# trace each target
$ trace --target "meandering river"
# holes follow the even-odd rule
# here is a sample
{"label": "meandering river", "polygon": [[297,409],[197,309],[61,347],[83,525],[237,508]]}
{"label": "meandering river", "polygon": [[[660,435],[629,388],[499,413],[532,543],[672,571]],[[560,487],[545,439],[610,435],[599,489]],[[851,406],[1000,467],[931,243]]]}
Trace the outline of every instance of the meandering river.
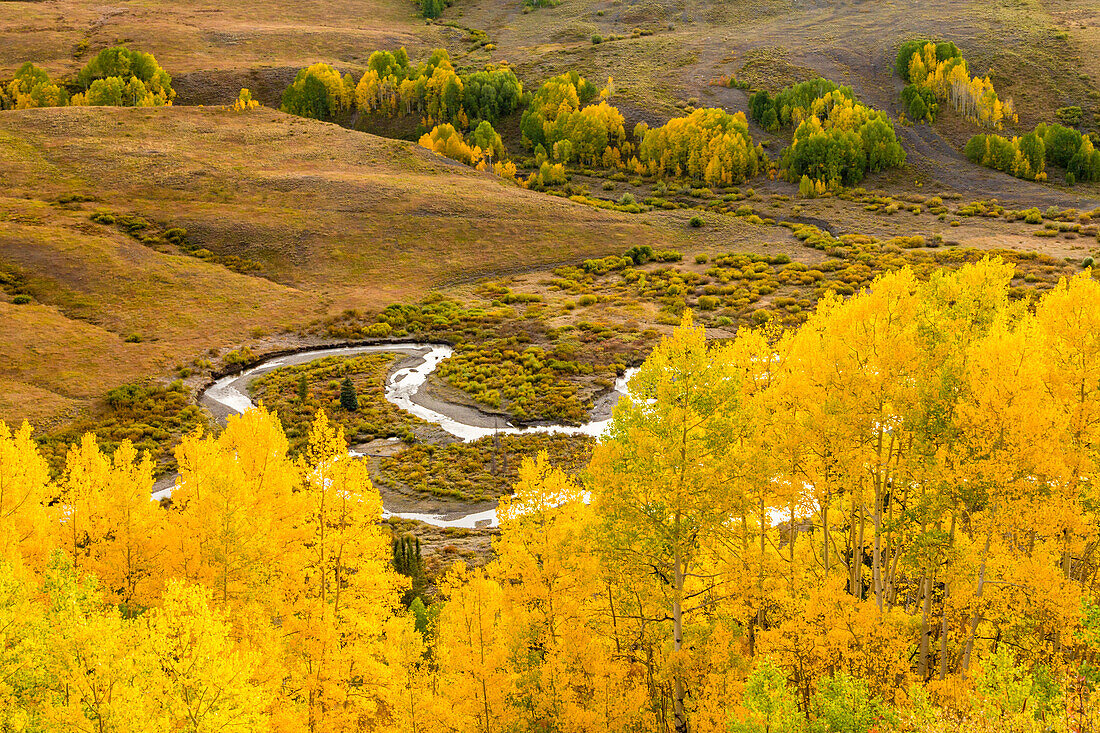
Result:
{"label": "meandering river", "polygon": [[[599,436],[608,429],[612,409],[619,396],[627,392],[627,384],[638,369],[629,369],[615,383],[612,391],[598,399],[591,421],[579,426],[543,424],[521,428],[502,422],[500,417],[482,412],[473,407],[441,400],[428,393],[425,386],[429,376],[453,351],[449,345],[426,343],[383,343],[364,346],[322,348],[269,359],[241,373],[217,380],[199,395],[200,402],[220,418],[241,413],[254,407],[248,389],[254,380],[276,368],[303,364],[329,356],[353,356],[369,353],[397,353],[405,356],[389,374],[385,387],[385,400],[421,419],[436,425],[449,434],[463,441],[471,441],[497,433],[508,434],[541,433]],[[497,525],[496,509],[458,516],[389,511],[384,508],[383,515],[421,521],[439,527],[473,528]],[[170,488],[154,494],[154,498],[170,495]]]}

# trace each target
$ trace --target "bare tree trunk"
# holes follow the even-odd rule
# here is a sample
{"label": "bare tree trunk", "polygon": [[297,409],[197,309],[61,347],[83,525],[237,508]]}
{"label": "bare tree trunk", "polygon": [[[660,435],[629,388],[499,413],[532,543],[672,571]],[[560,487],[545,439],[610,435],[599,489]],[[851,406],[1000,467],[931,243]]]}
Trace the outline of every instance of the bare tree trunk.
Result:
{"label": "bare tree trunk", "polygon": [[[947,653],[948,621],[947,606],[950,593],[950,584],[945,581],[944,588],[944,594],[941,624],[940,653],[940,671],[939,678],[941,681],[946,679],[947,669]],[[954,512],[952,514],[949,535],[949,545],[953,548],[954,542],[956,521]]]}
{"label": "bare tree trunk", "polygon": [[849,542],[850,554],[848,570],[849,574],[849,594],[858,598],[860,594],[857,582],[859,575],[859,570],[862,560],[862,555],[861,548],[857,544],[857,529],[856,502],[853,494],[852,503],[851,516],[849,534]]}
{"label": "bare tree trunk", "polygon": [[[678,654],[681,650],[683,638],[682,623],[682,596],[684,584],[684,576],[679,545],[674,552],[674,588],[672,608],[674,630],[674,649]],[[675,727],[676,733],[688,733],[688,724],[684,709],[685,692],[681,674],[678,670],[673,679],[674,693],[674,705]]]}
{"label": "bare tree trunk", "polygon": [[[960,666],[965,677],[970,661],[977,627],[982,616],[976,607],[971,616],[970,627]],[[992,525],[987,533],[984,545],[975,597],[976,600],[981,598],[984,590],[987,561],[993,530]]]}
{"label": "bare tree trunk", "polygon": [[918,667],[918,673],[923,680],[927,680],[928,676],[929,652],[930,654],[929,644],[930,640],[929,619],[931,608],[931,600],[932,578],[930,574],[925,574],[922,579],[922,586],[924,591],[921,623],[920,644],[920,653]]}
{"label": "bare tree trunk", "polygon": [[873,563],[873,584],[878,611],[883,611],[883,581],[881,568],[882,562],[881,538],[882,516],[882,508],[883,500],[880,481],[876,478],[875,493],[874,522]]}

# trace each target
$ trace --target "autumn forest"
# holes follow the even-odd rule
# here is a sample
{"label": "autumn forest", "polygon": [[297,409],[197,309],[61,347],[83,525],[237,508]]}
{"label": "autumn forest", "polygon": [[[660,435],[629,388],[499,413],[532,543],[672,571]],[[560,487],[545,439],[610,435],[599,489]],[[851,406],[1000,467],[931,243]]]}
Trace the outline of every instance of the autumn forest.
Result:
{"label": "autumn forest", "polygon": [[0,733],[1085,733],[1100,730],[1100,60],[1100,19],[1092,0],[1033,3],[813,3],[644,0],[398,0],[95,3],[90,0],[18,0],[0,4]]}

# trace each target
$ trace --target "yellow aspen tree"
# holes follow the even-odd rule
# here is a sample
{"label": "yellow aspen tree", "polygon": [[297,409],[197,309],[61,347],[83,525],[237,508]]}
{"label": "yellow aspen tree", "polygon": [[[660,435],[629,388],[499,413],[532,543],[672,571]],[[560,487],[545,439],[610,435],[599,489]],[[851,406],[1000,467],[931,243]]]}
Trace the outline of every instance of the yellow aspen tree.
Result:
{"label": "yellow aspen tree", "polygon": [[442,718],[435,728],[473,733],[491,733],[505,731],[512,719],[507,700],[512,693],[514,676],[509,669],[510,650],[506,632],[502,629],[504,609],[501,586],[482,569],[469,569],[459,561],[443,579],[439,589],[445,600],[438,622],[435,652],[439,666],[438,689],[440,693]]}
{"label": "yellow aspen tree", "polygon": [[147,692],[153,671],[143,659],[135,622],[125,621],[115,607],[102,601],[93,577],[82,578],[65,557],[54,554],[44,582],[49,608],[45,618],[47,633],[39,663],[41,672],[49,678],[50,692],[44,715],[48,730],[86,731],[90,733],[136,733],[167,728]]}
{"label": "yellow aspen tree", "polygon": [[[975,344],[987,335],[992,324],[1008,306],[1008,287],[1014,273],[1014,267],[998,258],[987,259],[955,271],[934,273],[924,288],[917,320],[923,357],[919,381],[918,452],[924,459],[925,474],[913,477],[917,485],[911,511],[915,519],[908,553],[902,560],[908,572],[920,573],[921,620],[916,674],[925,679],[932,675],[932,620],[935,583],[943,583],[943,607],[948,605],[951,592],[949,563],[955,556],[953,548],[962,505],[961,489],[967,485],[967,444],[958,427],[960,406],[969,398],[967,390],[969,362]],[[949,614],[941,613],[938,656],[940,680],[947,675]]]}
{"label": "yellow aspen tree", "polygon": [[70,556],[77,571],[96,575],[111,600],[122,605],[126,613],[133,613],[152,603],[160,593],[163,516],[159,507],[151,501],[153,464],[147,453],[139,458],[130,441],[124,441],[110,458],[100,450],[94,435],[89,433],[70,449],[61,481],[61,546]]}
{"label": "yellow aspen tree", "polygon": [[296,583],[286,586],[282,627],[288,644],[288,667],[294,684],[288,685],[289,693],[305,710],[308,731],[360,730],[386,713],[380,708],[391,684],[383,655],[384,631],[408,582],[390,567],[389,546],[377,523],[381,515],[381,498],[370,482],[367,466],[349,455],[342,429],[332,424],[321,410],[311,426],[308,447],[298,462],[302,500],[299,523],[304,531],[298,553]]}
{"label": "yellow aspen tree", "polygon": [[209,589],[174,580],[169,582],[161,606],[150,611],[143,629],[144,642],[156,672],[152,688],[147,690],[169,730],[184,730],[195,733],[214,733],[220,731],[241,731],[247,733],[261,729],[266,725],[264,710],[269,704],[270,692],[254,684],[251,678],[256,662],[254,656],[234,643],[230,626],[222,613],[212,609]]}
{"label": "yellow aspen tree", "polygon": [[109,459],[100,452],[95,436],[90,433],[83,436],[79,445],[72,446],[66,455],[66,465],[60,484],[60,547],[67,552],[76,571],[82,572],[87,570],[92,547],[96,543],[98,526],[97,519],[102,502],[102,494],[109,482],[111,470]]}
{"label": "yellow aspen tree", "polygon": [[110,598],[119,604],[125,615],[132,615],[153,604],[160,596],[164,573],[164,542],[165,515],[159,505],[151,500],[153,481],[153,464],[147,453],[139,459],[131,443],[126,440],[116,451],[112,459],[112,475],[102,495],[102,532],[105,538],[95,552],[95,565],[88,568],[97,575]]}
{"label": "yellow aspen tree", "polygon": [[491,569],[502,585],[506,634],[510,635],[516,661],[516,693],[511,697],[514,717],[532,729],[549,726],[565,731],[635,729],[648,691],[631,676],[632,664],[626,655],[617,653],[606,627],[608,601],[593,544],[594,515],[581,486],[551,465],[544,451],[535,460],[524,459],[513,495],[502,498],[498,510],[502,535],[495,545],[497,558]]}
{"label": "yellow aspen tree", "polygon": [[15,569],[5,559],[0,559],[0,673],[0,731],[30,731],[42,729],[44,708],[50,699],[49,677],[43,673],[42,659],[45,646],[47,629],[43,621],[43,608],[31,600],[32,588],[16,574]]}
{"label": "yellow aspen tree", "polygon": [[595,449],[590,466],[595,506],[603,521],[600,540],[612,563],[642,570],[657,581],[646,591],[664,600],[664,611],[657,621],[670,620],[667,631],[672,650],[668,675],[670,679],[672,716],[677,733],[688,731],[684,678],[678,670],[684,650],[684,620],[704,606],[700,598],[715,582],[711,552],[733,537],[729,519],[741,510],[742,498],[727,479],[724,456],[743,417],[728,347],[707,344],[703,329],[693,325],[688,314],[678,328],[659,344],[630,385],[638,400],[623,397],[617,406],[607,439]]}
{"label": "yellow aspen tree", "polygon": [[186,437],[175,452],[181,475],[172,496],[171,554],[174,575],[212,588],[217,604],[237,608],[254,601],[273,607],[283,564],[298,533],[294,525],[297,475],[287,454],[288,444],[275,415],[261,407],[230,418],[226,428],[217,438],[197,434]]}
{"label": "yellow aspen tree", "polygon": [[385,626],[384,659],[390,678],[390,684],[380,691],[385,713],[378,730],[395,733],[426,733],[434,729],[433,723],[441,718],[435,684],[436,679],[427,655],[428,648],[423,635],[410,616],[398,614],[388,619]]}
{"label": "yellow aspen tree", "polygon": [[47,552],[44,546],[52,540],[52,520],[45,509],[51,493],[48,467],[35,446],[30,425],[26,423],[13,433],[4,422],[0,421],[0,558],[15,563],[18,556],[40,570]]}
{"label": "yellow aspen tree", "polygon": [[[1100,285],[1085,272],[1068,280],[1064,279],[1052,290],[1044,295],[1036,309],[1036,317],[1045,337],[1043,383],[1059,413],[1058,420],[1066,428],[1059,440],[1051,441],[1051,448],[1062,466],[1062,477],[1072,495],[1093,500],[1097,497],[1096,479],[1100,465]],[[1072,575],[1072,567],[1066,567],[1067,576]]]}
{"label": "yellow aspen tree", "polygon": [[877,278],[870,292],[847,302],[828,294],[807,326],[795,339],[793,363],[798,370],[795,382],[813,384],[815,389],[806,396],[809,410],[830,412],[836,429],[834,446],[822,446],[818,452],[829,455],[832,466],[827,467],[851,487],[850,575],[849,588],[854,595],[862,595],[862,556],[866,549],[865,522],[870,518],[871,591],[880,610],[891,601],[898,550],[893,533],[885,528],[891,518],[887,513],[897,504],[886,500],[892,486],[905,486],[905,473],[912,446],[912,433],[907,422],[916,399],[914,390],[918,353],[914,315],[917,307],[916,279],[909,269]]}
{"label": "yellow aspen tree", "polygon": [[1047,448],[1041,436],[1052,433],[1054,416],[1043,393],[1041,374],[1042,335],[1033,317],[1016,308],[1004,312],[985,338],[973,346],[968,375],[969,399],[960,407],[960,426],[967,442],[967,495],[962,498],[968,508],[969,574],[966,595],[960,595],[959,602],[967,604],[967,618],[960,631],[961,639],[957,667],[964,675],[969,668],[990,586],[1004,581],[995,571],[998,567],[998,554],[1008,550],[1004,542],[1017,513],[1037,495],[1046,493],[1047,479],[1043,474]]}

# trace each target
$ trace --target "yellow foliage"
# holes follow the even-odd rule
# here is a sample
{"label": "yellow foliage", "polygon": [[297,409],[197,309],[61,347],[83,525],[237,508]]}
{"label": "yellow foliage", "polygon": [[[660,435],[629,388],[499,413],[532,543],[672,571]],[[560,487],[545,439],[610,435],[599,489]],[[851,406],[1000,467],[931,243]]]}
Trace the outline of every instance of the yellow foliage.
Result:
{"label": "yellow foliage", "polygon": [[318,412],[303,456],[291,461],[279,421],[262,407],[230,419],[220,436],[188,435],[176,453],[181,472],[169,507],[151,502],[152,464],[124,441],[109,457],[90,435],[70,450],[63,473],[52,482],[28,429],[0,428],[0,722],[9,730],[368,731],[726,731],[783,721],[778,731],[827,726],[830,706],[849,703],[908,730],[1039,730],[1097,717],[1082,676],[1100,649],[1094,553],[1100,542],[1096,491],[1100,421],[1100,286],[1088,271],[1061,283],[1031,307],[1008,298],[1013,268],[996,259],[918,280],[908,269],[882,276],[865,294],[825,299],[798,331],[742,329],[732,341],[713,342],[687,317],[654,351],[617,407],[609,431],[582,477],[567,476],[542,455],[523,463],[513,496],[501,500],[493,561],[473,570],[458,562],[440,581],[432,612],[415,618],[399,603],[409,581],[391,568],[389,540],[367,464],[350,456],[342,431]]}

